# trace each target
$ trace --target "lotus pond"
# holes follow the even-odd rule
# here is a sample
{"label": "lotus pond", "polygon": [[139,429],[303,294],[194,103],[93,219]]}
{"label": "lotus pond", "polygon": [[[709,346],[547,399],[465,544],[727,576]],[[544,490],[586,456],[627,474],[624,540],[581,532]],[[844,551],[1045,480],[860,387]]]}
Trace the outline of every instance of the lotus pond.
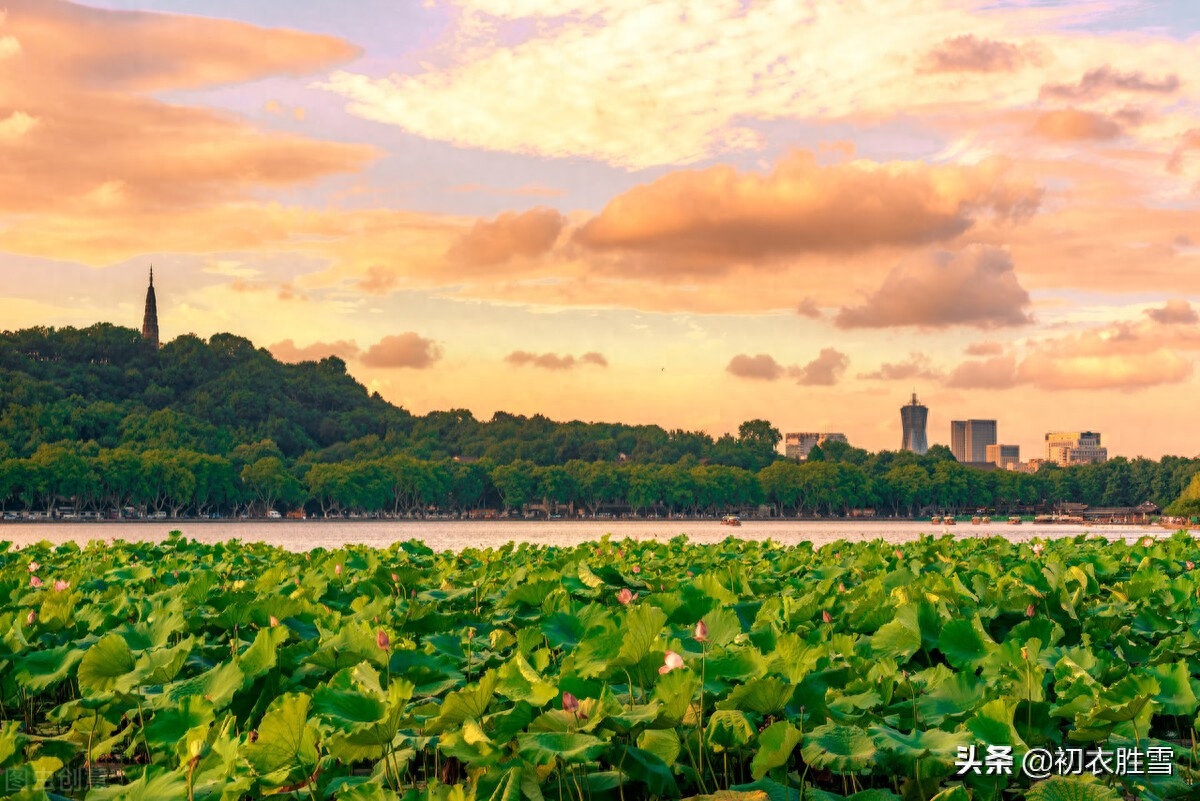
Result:
{"label": "lotus pond", "polygon": [[[270,796],[375,801],[390,799],[566,799],[592,801],[660,798],[921,800],[1188,798],[1199,776],[1195,743],[1200,686],[1200,547],[1182,533],[1131,544],[1081,537],[1044,543],[926,537],[912,543],[840,542],[817,549],[731,539],[715,545],[604,540],[574,547],[513,546],[439,554],[416,542],[296,553],[255,543],[200,544],[175,534],[162,543],[0,546],[0,794],[25,799],[237,799]],[[1017,761],[1032,748],[1155,748],[1169,760],[1170,774],[1056,776],[1040,782],[1020,773],[958,772],[959,749],[1010,747]]]}

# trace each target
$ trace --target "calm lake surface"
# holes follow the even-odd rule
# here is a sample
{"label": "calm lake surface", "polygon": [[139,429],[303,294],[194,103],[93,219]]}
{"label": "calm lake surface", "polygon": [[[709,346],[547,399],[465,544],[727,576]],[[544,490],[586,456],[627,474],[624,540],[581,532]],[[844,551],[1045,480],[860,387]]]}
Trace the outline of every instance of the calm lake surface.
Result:
{"label": "calm lake surface", "polygon": [[294,551],[362,544],[384,548],[397,541],[421,540],[433,549],[457,551],[472,547],[496,547],[512,541],[546,545],[573,545],[598,539],[609,533],[614,539],[667,540],[682,534],[699,543],[716,543],[730,536],[751,540],[772,540],[786,545],[808,541],[817,546],[841,540],[856,541],[879,539],[894,543],[913,541],[923,534],[952,534],[959,538],[1001,536],[1020,541],[1036,537],[1057,538],[1087,534],[1131,541],[1143,536],[1169,537],[1172,531],[1156,526],[1103,526],[1036,524],[1009,525],[1003,522],[981,525],[963,523],[950,527],[915,521],[849,521],[747,520],[738,528],[721,525],[719,521],[658,520],[538,521],[180,521],[64,523],[0,523],[0,538],[21,546],[45,540],[56,544],[73,540],[81,546],[92,540],[160,541],[177,528],[188,538],[211,544],[232,539],[270,543]]}

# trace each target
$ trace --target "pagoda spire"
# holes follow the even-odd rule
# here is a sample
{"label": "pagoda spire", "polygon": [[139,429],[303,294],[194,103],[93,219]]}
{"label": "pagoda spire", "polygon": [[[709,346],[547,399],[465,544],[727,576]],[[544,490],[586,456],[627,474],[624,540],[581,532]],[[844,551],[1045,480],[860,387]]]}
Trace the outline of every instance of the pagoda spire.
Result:
{"label": "pagoda spire", "polygon": [[156,298],[153,282],[153,269],[151,265],[148,290],[146,295],[144,317],[142,331],[143,339],[152,344],[156,351],[159,347],[159,331]]}

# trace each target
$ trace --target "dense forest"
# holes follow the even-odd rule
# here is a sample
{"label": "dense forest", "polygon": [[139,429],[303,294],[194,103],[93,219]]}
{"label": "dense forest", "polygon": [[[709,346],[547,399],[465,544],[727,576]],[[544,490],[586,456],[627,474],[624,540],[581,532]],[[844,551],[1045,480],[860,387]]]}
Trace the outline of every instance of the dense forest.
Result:
{"label": "dense forest", "polygon": [[958,464],[945,446],[933,446],[928,454],[866,450],[832,442],[801,465],[777,454],[780,432],[763,419],[744,422],[736,433],[714,438],[703,432],[606,423],[560,422],[499,412],[486,422],[461,409],[414,415],[365,390],[337,357],[286,365],[245,339],[229,334],[179,337],[156,351],[135,330],[103,324],[84,329],[37,328],[0,334],[0,510],[104,514],[128,508],[155,515],[263,514],[304,509],[312,515],[461,513],[483,508],[517,512],[530,505],[594,513],[621,508],[640,514],[707,514],[765,505],[778,515],[847,515],[867,507],[882,515],[911,515],[931,507],[944,511],[983,508],[1009,512],[1067,501],[1097,506],[1133,506],[1148,500],[1165,507],[1189,489],[1173,510],[1192,514],[1200,503],[1200,458],[1113,459],[1103,464],[1062,469],[1045,465],[1037,474],[980,470]]}

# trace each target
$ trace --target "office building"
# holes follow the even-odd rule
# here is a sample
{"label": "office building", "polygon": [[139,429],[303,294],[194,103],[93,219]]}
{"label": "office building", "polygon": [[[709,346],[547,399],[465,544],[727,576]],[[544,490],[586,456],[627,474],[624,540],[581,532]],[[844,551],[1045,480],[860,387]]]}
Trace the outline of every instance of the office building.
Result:
{"label": "office building", "polygon": [[990,444],[986,448],[986,461],[991,463],[1002,469],[1014,470],[1019,468],[1020,462],[1019,445]]}
{"label": "office building", "polygon": [[1107,449],[1101,446],[1101,436],[1099,432],[1081,431],[1079,432],[1050,432],[1045,435],[1046,445],[1046,460],[1064,467],[1079,464],[1089,464],[1107,461]]}
{"label": "office building", "polygon": [[833,441],[848,443],[847,437],[843,433],[825,432],[801,432],[799,433],[787,433],[784,440],[786,457],[800,461],[806,460],[810,452],[815,445],[823,445],[827,442]]}
{"label": "office building", "polygon": [[993,420],[956,420],[951,422],[951,452],[960,463],[978,462],[993,462],[987,455],[987,447],[997,444],[997,422]]}
{"label": "office building", "polygon": [[903,432],[901,449],[914,452],[918,454],[925,454],[928,450],[928,444],[926,430],[928,415],[928,408],[918,402],[917,395],[913,393],[910,403],[900,408],[901,413]]}

